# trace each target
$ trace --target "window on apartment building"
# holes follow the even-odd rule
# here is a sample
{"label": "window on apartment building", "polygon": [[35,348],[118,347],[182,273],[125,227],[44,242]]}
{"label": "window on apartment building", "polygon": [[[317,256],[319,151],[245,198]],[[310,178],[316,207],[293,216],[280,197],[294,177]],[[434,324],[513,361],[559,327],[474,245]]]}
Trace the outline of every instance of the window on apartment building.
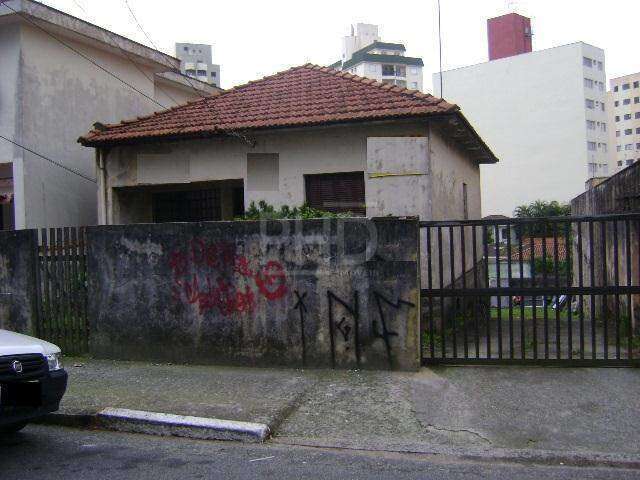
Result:
{"label": "window on apartment building", "polygon": [[587,142],[588,150],[591,151],[595,151],[597,150],[597,146],[596,142]]}
{"label": "window on apartment building", "polygon": [[634,97],[634,102],[635,104],[639,104],[640,102],[640,97]]}
{"label": "window on apartment building", "polygon": [[628,99],[624,99],[623,101],[623,105],[629,105],[631,104],[631,100],[629,97]]}
{"label": "window on apartment building", "polygon": [[382,65],[382,75],[385,76],[395,76],[395,66],[393,65]]}
{"label": "window on apartment building", "polygon": [[632,135],[633,133],[633,129],[625,129],[625,132],[624,130],[625,135]]}
{"label": "window on apartment building", "polygon": [[618,162],[617,160],[617,165],[620,166],[622,166],[623,165],[623,161],[619,160]]}
{"label": "window on apartment building", "polygon": [[214,78],[218,77],[217,76],[217,72],[216,71],[212,71],[211,73],[211,77]]}
{"label": "window on apartment building", "polygon": [[615,116],[615,120],[616,122],[620,122],[620,116],[616,115],[618,116]]}
{"label": "window on apartment building", "polygon": [[367,64],[367,71],[370,73],[377,73],[378,71],[378,65],[376,64]]}
{"label": "window on apartment building", "polygon": [[633,87],[636,88],[640,88],[640,81],[636,81],[633,83]]}
{"label": "window on apartment building", "polygon": [[633,164],[634,162],[634,160],[632,159],[627,159],[626,161],[626,165],[629,166]]}
{"label": "window on apartment building", "polygon": [[410,69],[410,73],[413,75],[417,75],[418,73],[418,68],[416,67],[411,67]]}
{"label": "window on apartment building", "polygon": [[401,77],[406,77],[406,67],[404,66],[396,66],[396,76]]}
{"label": "window on apartment building", "polygon": [[635,115],[635,119],[640,119],[640,112],[636,112]]}
{"label": "window on apartment building", "polygon": [[463,203],[463,217],[466,221],[467,220],[469,219],[468,198],[468,188],[467,183],[463,183],[462,187]]}
{"label": "window on apartment building", "polygon": [[586,121],[587,127],[587,129],[591,130],[595,130],[596,128],[596,122],[594,121],[588,120]]}
{"label": "window on apartment building", "polygon": [[584,78],[584,86],[588,88],[593,88],[594,82],[592,79]]}
{"label": "window on apartment building", "polygon": [[640,134],[640,127],[638,128],[636,128],[636,134]]}
{"label": "window on apartment building", "polygon": [[602,61],[598,61],[597,64],[598,69],[599,71],[603,71],[604,66]]}
{"label": "window on apartment building", "polygon": [[620,137],[621,132],[619,130],[617,131],[616,132],[616,137]]}
{"label": "window on apartment building", "polygon": [[604,92],[605,88],[605,86],[603,82],[596,82],[598,83],[598,87],[601,92]]}
{"label": "window on apartment building", "polygon": [[587,99],[585,100],[586,108],[590,109],[594,109],[595,104],[594,100],[590,99]]}
{"label": "window on apartment building", "polygon": [[622,90],[629,90],[630,88],[630,84],[628,83],[626,83],[622,85]]}
{"label": "window on apartment building", "polygon": [[614,103],[614,106],[617,107],[619,106],[619,101],[616,100]]}
{"label": "window on apartment building", "polygon": [[606,143],[600,143],[599,146],[603,153],[607,153],[608,151],[608,147]]}
{"label": "window on apartment building", "polygon": [[197,70],[197,75],[200,76],[207,76],[207,71],[205,70]]}
{"label": "window on apartment building", "polygon": [[185,46],[184,48],[183,46],[183,50],[186,52],[190,51],[189,50],[189,47]]}
{"label": "window on apartment building", "polygon": [[196,74],[196,70],[189,69],[185,71],[186,74],[191,76],[195,76]]}
{"label": "window on apartment building", "polygon": [[625,151],[632,151],[633,149],[633,144],[626,144],[625,147]]}
{"label": "window on apartment building", "polygon": [[636,150],[640,150],[640,143],[636,143]]}
{"label": "window on apartment building", "polygon": [[605,109],[605,103],[603,102],[601,102],[600,107],[601,107],[601,111],[603,111],[604,113]]}
{"label": "window on apartment building", "polygon": [[621,152],[622,151],[622,147],[623,146],[619,145],[617,147],[617,152]]}
{"label": "window on apartment building", "polygon": [[625,122],[627,120],[631,120],[631,114],[624,114],[624,118]]}
{"label": "window on apartment building", "polygon": [[618,85],[614,86],[614,92],[618,92],[619,91],[619,87],[617,86]]}
{"label": "window on apartment building", "polygon": [[418,89],[418,83],[416,82],[412,82],[411,84],[411,88],[414,89]]}
{"label": "window on apartment building", "polygon": [[583,57],[583,65],[587,67],[593,67],[593,65],[594,61],[590,58],[586,57]]}
{"label": "window on apartment building", "polygon": [[345,213],[349,212],[361,216],[366,216],[364,172],[350,172],[345,173],[305,175],[305,194],[307,203],[313,208],[338,213]]}
{"label": "window on apartment building", "polygon": [[607,132],[607,124],[604,122],[603,121],[600,125],[603,132]]}

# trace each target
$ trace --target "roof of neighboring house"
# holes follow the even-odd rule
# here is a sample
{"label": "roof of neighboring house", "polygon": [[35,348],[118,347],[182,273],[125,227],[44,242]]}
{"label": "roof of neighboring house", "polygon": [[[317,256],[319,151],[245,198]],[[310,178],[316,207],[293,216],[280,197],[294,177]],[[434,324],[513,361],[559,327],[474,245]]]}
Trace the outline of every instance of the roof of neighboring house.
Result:
{"label": "roof of neighboring house", "polygon": [[[545,253],[548,261],[553,261],[555,257],[555,250],[556,240],[551,236],[546,238],[533,238],[533,245],[534,259],[542,259]],[[567,251],[565,237],[558,236],[557,240],[558,260],[560,262],[567,260]],[[522,258],[524,262],[531,262],[531,238],[522,238]],[[520,258],[519,243],[515,243],[511,245],[511,258],[512,262],[519,262]],[[500,248],[500,255],[502,261],[508,259],[508,247],[504,246]],[[546,252],[544,251],[546,247]]]}
{"label": "roof of neighboring house", "polygon": [[141,44],[98,26],[33,0],[13,0],[9,1],[0,1],[0,22],[17,20],[45,30],[48,34],[58,37],[62,36],[71,38],[77,41],[94,45],[98,44],[103,48],[135,56],[140,61],[154,67],[158,71],[179,69],[180,61],[176,58],[154,49]]}
{"label": "roof of neighboring house", "polygon": [[430,95],[323,67],[306,64],[220,93],[138,119],[105,126],[78,139],[83,145],[97,147],[148,141],[199,138],[250,131],[289,127],[305,127],[331,124],[398,119],[437,118],[444,133],[452,138],[476,160],[482,163],[496,163],[497,158],[461,113],[458,106]]}

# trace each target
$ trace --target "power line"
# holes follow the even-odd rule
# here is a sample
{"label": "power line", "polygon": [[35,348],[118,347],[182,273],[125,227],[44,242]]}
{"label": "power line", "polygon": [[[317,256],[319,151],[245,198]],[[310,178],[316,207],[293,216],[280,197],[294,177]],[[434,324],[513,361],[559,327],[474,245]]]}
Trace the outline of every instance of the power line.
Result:
{"label": "power line", "polygon": [[93,183],[97,183],[96,179],[89,177],[62,164],[21,144],[4,136],[0,133],[0,138],[30,153],[39,157],[68,172],[76,175],[80,177]]}
{"label": "power line", "polygon": [[[157,85],[153,78],[149,77],[145,71],[140,67],[118,43],[110,31],[106,30],[109,35],[114,41],[114,43],[123,54],[128,61],[152,84],[156,87],[170,99],[176,106],[180,104],[176,99],[158,85]],[[91,17],[90,16],[86,9],[76,0],[71,0],[87,17]],[[166,106],[162,105],[162,107],[166,109]]]}
{"label": "power line", "polygon": [[[125,5],[136,24],[138,29],[139,29],[155,49],[159,51],[160,50],[156,44],[150,36],[142,26],[141,22],[138,19],[128,1],[129,0],[123,0]],[[197,89],[194,84],[190,80],[188,75],[185,74],[184,77],[196,94],[202,98],[206,98],[207,96]]]}
{"label": "power line", "polygon": [[2,4],[29,23],[33,25],[40,30],[64,46],[89,62],[110,76],[114,78],[134,91],[140,94],[163,109],[167,108],[161,104],[156,100],[121,78],[101,65],[91,58],[59,38],[37,23],[13,8],[8,3],[4,2]]}

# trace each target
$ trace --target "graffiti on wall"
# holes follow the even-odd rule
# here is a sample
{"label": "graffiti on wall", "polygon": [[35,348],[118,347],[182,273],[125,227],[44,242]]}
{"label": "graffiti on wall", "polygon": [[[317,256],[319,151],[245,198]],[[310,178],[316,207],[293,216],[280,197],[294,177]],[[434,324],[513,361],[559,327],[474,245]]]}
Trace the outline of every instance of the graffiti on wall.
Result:
{"label": "graffiti on wall", "polygon": [[262,298],[268,301],[275,301],[283,298],[288,292],[286,273],[281,263],[273,260],[261,263],[237,252],[235,244],[227,242],[218,242],[208,243],[200,239],[194,239],[185,247],[171,251],[169,258],[169,265],[173,274],[172,292],[175,300],[197,306],[201,314],[215,309],[223,315],[230,315],[236,313],[251,313],[255,310],[258,299]]}

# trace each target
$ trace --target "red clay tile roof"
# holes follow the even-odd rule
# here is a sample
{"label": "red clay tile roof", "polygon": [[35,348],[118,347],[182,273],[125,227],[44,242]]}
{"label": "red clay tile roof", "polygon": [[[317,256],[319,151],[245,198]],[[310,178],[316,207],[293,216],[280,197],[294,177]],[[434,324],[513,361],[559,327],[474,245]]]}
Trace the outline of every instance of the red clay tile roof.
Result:
{"label": "red clay tile roof", "polygon": [[411,90],[319,66],[306,64],[211,96],[144,117],[94,130],[79,139],[83,145],[96,147],[153,140],[165,140],[181,138],[195,138],[223,134],[233,134],[252,130],[284,127],[309,126],[333,123],[453,114],[460,117],[452,124],[459,134],[462,125],[469,144],[473,144],[476,155],[489,162],[498,161],[493,154],[459,112],[459,107],[431,95]]}
{"label": "red clay tile roof", "polygon": [[[551,262],[555,256],[555,241],[553,237],[542,238],[536,237],[533,243],[534,259],[542,259],[544,251],[543,244],[546,243],[546,258]],[[558,261],[562,262],[567,259],[567,251],[565,237],[558,236],[557,240],[558,248]],[[531,242],[530,238],[522,238],[523,250],[522,257],[524,262],[531,261]],[[519,261],[520,257],[518,244],[516,241],[511,248],[511,257],[512,261]],[[508,247],[501,247],[500,252],[501,259],[508,257]]]}

